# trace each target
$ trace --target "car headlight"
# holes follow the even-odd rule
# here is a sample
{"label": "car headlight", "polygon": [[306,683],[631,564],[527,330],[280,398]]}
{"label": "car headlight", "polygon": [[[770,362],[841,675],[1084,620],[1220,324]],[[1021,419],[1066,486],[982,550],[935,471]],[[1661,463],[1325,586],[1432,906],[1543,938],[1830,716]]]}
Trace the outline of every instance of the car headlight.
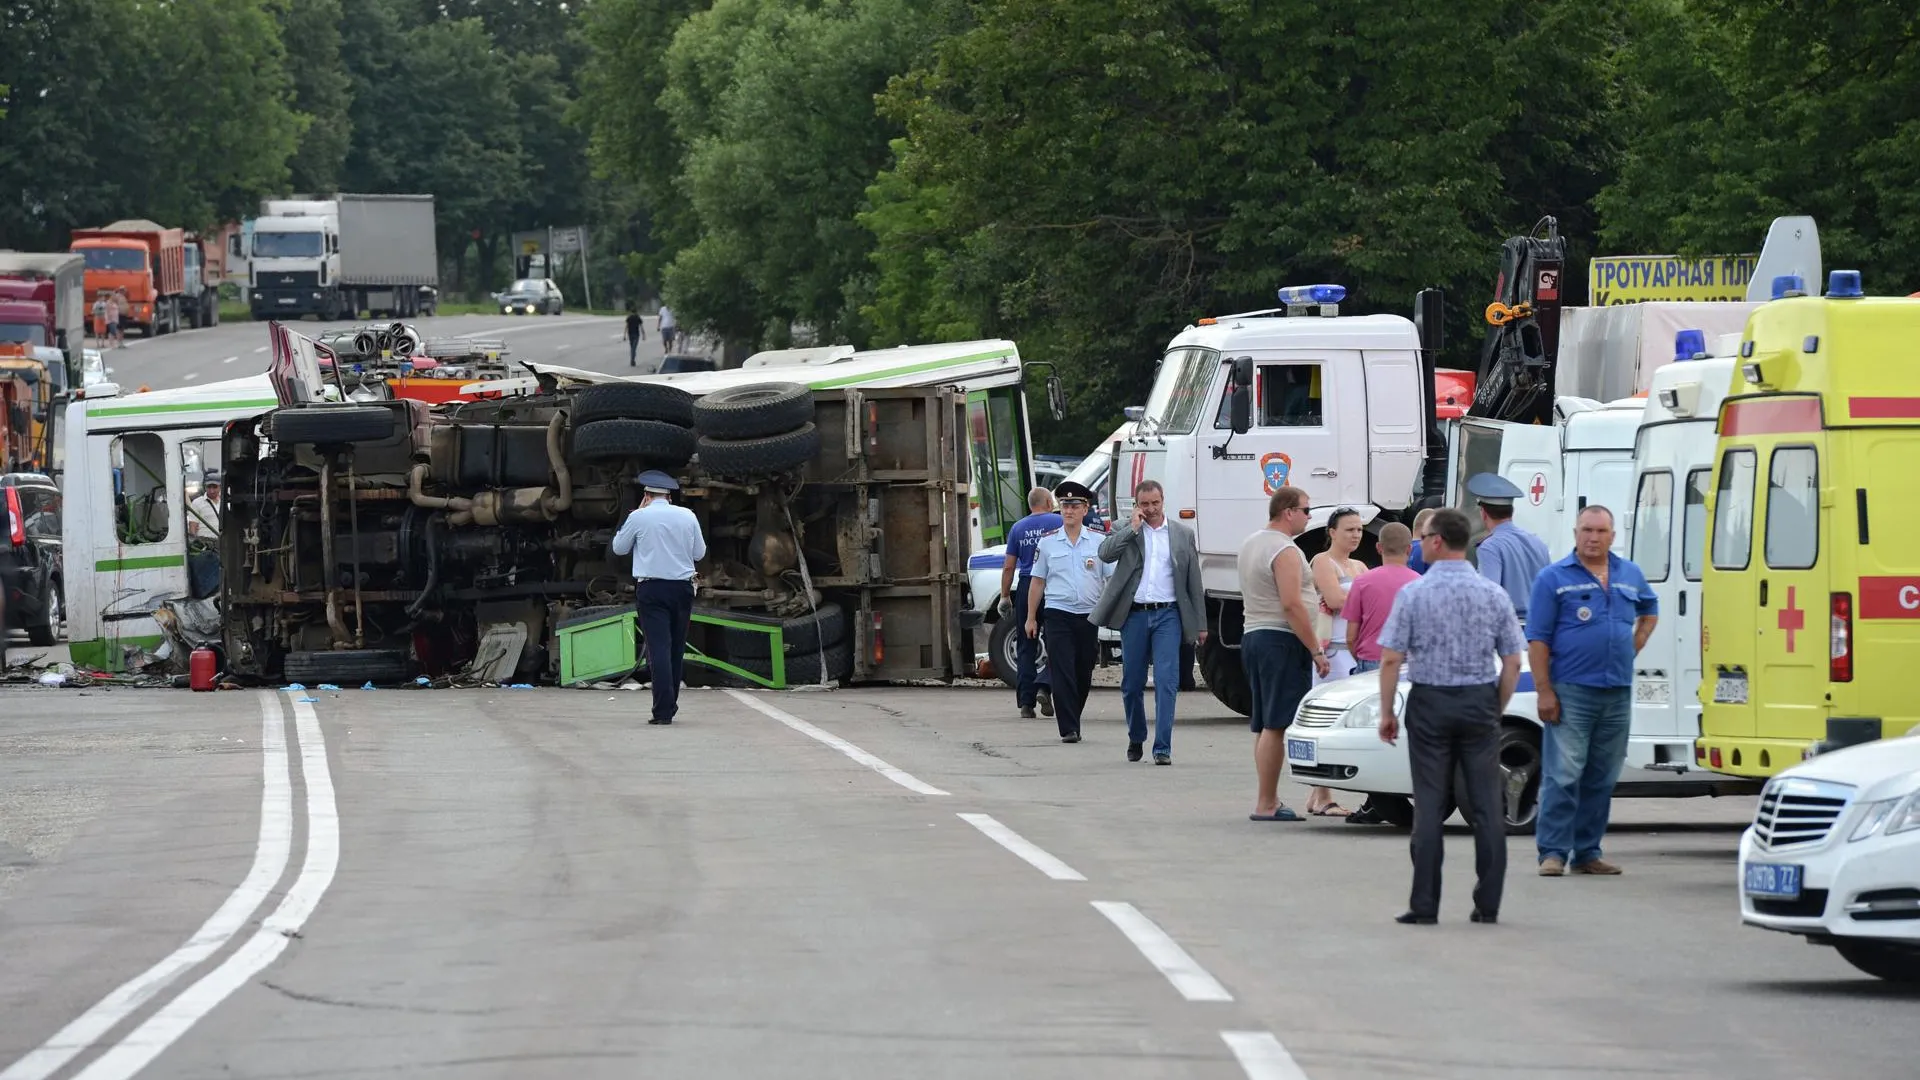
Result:
{"label": "car headlight", "polygon": [[1884,828],[1885,835],[1892,835],[1920,828],[1920,790],[1905,796],[1879,801],[1866,805],[1860,823],[1850,837],[1850,842],[1864,840]]}
{"label": "car headlight", "polygon": [[[1376,694],[1348,708],[1341,718],[1341,726],[1347,728],[1373,728],[1378,726],[1380,715],[1380,699]],[[1397,691],[1395,698],[1395,716],[1404,716],[1405,698],[1405,691]]]}

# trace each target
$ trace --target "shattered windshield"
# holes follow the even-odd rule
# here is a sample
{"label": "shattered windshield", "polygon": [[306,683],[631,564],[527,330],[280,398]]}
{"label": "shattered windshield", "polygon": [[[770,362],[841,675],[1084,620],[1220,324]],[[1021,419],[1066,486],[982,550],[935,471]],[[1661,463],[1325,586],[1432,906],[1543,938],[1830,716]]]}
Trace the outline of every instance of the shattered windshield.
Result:
{"label": "shattered windshield", "polygon": [[1196,429],[1198,420],[1203,413],[1206,395],[1218,364],[1218,351],[1206,348],[1190,347],[1170,350],[1161,365],[1157,380],[1146,404],[1145,417],[1150,421],[1149,430],[1171,434],[1190,434]]}

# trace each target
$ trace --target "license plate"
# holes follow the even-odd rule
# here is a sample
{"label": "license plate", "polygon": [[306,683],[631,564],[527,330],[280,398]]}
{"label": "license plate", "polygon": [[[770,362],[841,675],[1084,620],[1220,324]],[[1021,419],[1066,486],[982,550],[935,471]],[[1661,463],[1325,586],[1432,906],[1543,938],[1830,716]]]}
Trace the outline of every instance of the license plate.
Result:
{"label": "license plate", "polygon": [[1800,896],[1803,867],[1799,865],[1750,863],[1744,869],[1744,891],[1751,896],[1785,899],[1796,899]]}
{"label": "license plate", "polygon": [[276,304],[290,306],[295,303],[295,299],[288,297],[281,297],[276,300]]}
{"label": "license plate", "polygon": [[1748,704],[1748,681],[1744,675],[1726,676],[1716,677],[1714,696],[1715,703],[1738,704]]}
{"label": "license plate", "polygon": [[1316,744],[1314,740],[1290,738],[1287,741],[1287,755],[1289,760],[1311,765],[1316,763]]}
{"label": "license plate", "polygon": [[1671,685],[1665,680],[1636,680],[1634,687],[1634,701],[1639,704],[1662,705],[1670,703]]}

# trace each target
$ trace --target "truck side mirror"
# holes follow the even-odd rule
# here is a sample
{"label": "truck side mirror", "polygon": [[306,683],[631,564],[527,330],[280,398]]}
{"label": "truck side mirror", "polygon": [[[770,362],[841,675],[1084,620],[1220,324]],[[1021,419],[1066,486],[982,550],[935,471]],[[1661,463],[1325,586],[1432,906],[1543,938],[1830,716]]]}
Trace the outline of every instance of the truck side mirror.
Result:
{"label": "truck side mirror", "polygon": [[1252,386],[1255,376],[1252,357],[1242,357],[1232,361],[1232,386],[1229,399],[1229,412],[1231,428],[1234,434],[1246,434],[1251,427]]}
{"label": "truck side mirror", "polygon": [[1067,398],[1063,382],[1058,375],[1048,376],[1046,387],[1048,403],[1052,417],[1057,421],[1064,420],[1067,414]]}
{"label": "truck side mirror", "polygon": [[1428,288],[1420,291],[1415,298],[1414,321],[1421,349],[1430,354],[1436,354],[1442,349],[1444,337],[1444,290],[1437,288]]}

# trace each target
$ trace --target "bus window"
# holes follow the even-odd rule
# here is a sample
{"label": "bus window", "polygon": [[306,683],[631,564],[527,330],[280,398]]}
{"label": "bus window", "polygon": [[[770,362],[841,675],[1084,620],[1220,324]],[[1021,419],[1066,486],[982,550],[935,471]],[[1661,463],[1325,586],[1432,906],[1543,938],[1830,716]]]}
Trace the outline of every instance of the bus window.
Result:
{"label": "bus window", "polygon": [[1756,470],[1754,450],[1747,448],[1733,448],[1723,454],[1715,503],[1712,549],[1712,564],[1718,570],[1743,570],[1749,565],[1753,530]]}
{"label": "bus window", "polygon": [[121,478],[121,492],[115,509],[118,537],[122,544],[141,545],[165,542],[170,537],[171,521],[168,499],[167,449],[160,435],[142,432],[123,435],[114,440],[111,459]]}

